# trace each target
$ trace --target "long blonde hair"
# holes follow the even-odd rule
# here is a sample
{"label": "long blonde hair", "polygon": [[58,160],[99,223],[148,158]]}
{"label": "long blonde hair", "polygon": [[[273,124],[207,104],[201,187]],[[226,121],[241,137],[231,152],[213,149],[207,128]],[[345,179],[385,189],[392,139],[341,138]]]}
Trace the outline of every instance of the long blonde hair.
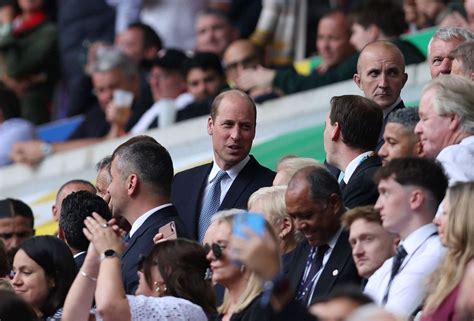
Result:
{"label": "long blonde hair", "polygon": [[433,273],[431,281],[431,290],[425,305],[427,310],[431,312],[437,309],[445,299],[460,282],[462,278],[467,264],[474,256],[474,217],[471,212],[474,207],[474,181],[467,183],[460,183],[448,189],[447,198],[450,205],[448,222],[446,234],[446,244],[448,248],[448,252],[442,264],[438,270]]}

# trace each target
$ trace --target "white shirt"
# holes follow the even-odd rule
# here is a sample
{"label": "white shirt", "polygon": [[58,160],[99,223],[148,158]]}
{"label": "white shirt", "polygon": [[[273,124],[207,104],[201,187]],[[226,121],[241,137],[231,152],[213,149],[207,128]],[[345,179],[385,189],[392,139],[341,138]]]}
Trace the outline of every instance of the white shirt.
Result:
{"label": "white shirt", "polygon": [[132,225],[129,234],[130,239],[133,235],[141,226],[146,220],[149,217],[155,212],[159,210],[173,205],[171,203],[167,203],[154,208],[153,208],[146,212],[137,219]]}
{"label": "white shirt", "polygon": [[369,151],[361,154],[352,160],[345,169],[344,171],[344,175],[343,179],[346,184],[347,184],[358,166],[366,159],[374,154],[374,152],[373,151]]}
{"label": "white shirt", "polygon": [[440,152],[436,158],[442,165],[449,179],[449,186],[453,186],[456,183],[474,181],[474,135],[465,138],[458,144],[451,145],[446,147]]}
{"label": "white shirt", "polygon": [[[221,186],[220,202],[221,204],[230,188],[234,180],[236,179],[240,172],[246,165],[250,159],[250,156],[247,155],[243,160],[230,169],[225,171],[229,175],[221,180]],[[214,160],[212,168],[208,176],[207,185],[203,194],[203,198],[207,194],[211,184],[214,180],[219,171],[222,170],[217,164],[215,160]]]}
{"label": "white shirt", "polygon": [[[419,228],[410,234],[406,239],[401,242],[407,253],[398,273],[393,280],[390,289],[387,302],[385,307],[392,312],[404,316],[410,316],[421,305],[425,298],[427,293],[427,280],[431,274],[440,264],[445,254],[446,250],[442,245],[436,233],[437,229],[435,225],[431,223]],[[381,305],[390,277],[392,267],[393,257],[386,260],[382,266],[370,277],[364,291],[367,294],[372,297],[377,304]]]}

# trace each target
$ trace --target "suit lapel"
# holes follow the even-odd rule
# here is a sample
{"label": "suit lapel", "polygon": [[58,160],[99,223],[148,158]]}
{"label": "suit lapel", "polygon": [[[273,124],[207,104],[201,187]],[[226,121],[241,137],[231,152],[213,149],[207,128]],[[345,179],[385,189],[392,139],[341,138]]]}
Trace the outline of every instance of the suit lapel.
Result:
{"label": "suit lapel", "polygon": [[354,181],[353,177],[354,178],[355,178],[362,172],[368,168],[373,166],[377,166],[382,164],[379,156],[374,153],[374,154],[366,159],[357,166],[355,170],[351,176],[347,185],[351,184],[351,181]]}
{"label": "suit lapel", "polygon": [[334,248],[331,253],[330,257],[324,268],[316,286],[315,290],[315,294],[313,297],[319,296],[323,296],[327,295],[334,286],[334,284],[337,279],[339,274],[341,274],[343,269],[351,255],[351,250],[350,246],[348,242],[348,235],[346,231],[342,231],[338,239]]}
{"label": "suit lapel", "polygon": [[225,197],[220,205],[219,210],[233,208],[240,196],[246,189],[247,186],[251,183],[254,178],[253,174],[255,170],[257,163],[253,156],[250,155],[250,159],[244,168],[240,172],[232,184]]}
{"label": "suit lapel", "polygon": [[295,249],[296,253],[295,254],[289,270],[289,275],[287,275],[293,288],[297,289],[298,286],[304,272],[306,265],[306,261],[311,247],[309,245],[305,240],[299,244],[297,249]]}

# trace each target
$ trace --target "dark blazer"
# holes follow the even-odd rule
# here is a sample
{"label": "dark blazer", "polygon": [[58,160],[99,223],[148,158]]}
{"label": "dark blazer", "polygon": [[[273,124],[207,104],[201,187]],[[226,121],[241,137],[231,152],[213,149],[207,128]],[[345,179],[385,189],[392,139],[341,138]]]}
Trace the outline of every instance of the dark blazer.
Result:
{"label": "dark blazer", "polygon": [[379,194],[378,193],[377,186],[373,180],[374,173],[382,166],[381,159],[376,155],[374,155],[361,162],[352,175],[349,181],[342,191],[342,195],[344,206],[350,209],[359,206],[375,204]]}
{"label": "dark blazer", "polygon": [[[328,295],[338,286],[353,284],[359,285],[361,280],[357,272],[356,267],[352,258],[352,250],[348,241],[348,232],[343,230],[340,235],[332,252],[317,282],[311,302],[312,305],[318,298],[322,298]],[[297,289],[305,269],[306,263],[311,247],[306,241],[302,241],[295,250],[295,258],[288,275],[289,280],[294,289]]]}
{"label": "dark blazer", "polygon": [[[205,189],[206,184],[206,180],[212,168],[212,163],[210,163],[181,172],[175,175],[172,187],[172,202],[175,205],[191,239],[197,240],[198,236],[198,224],[201,208],[202,194]],[[259,164],[253,156],[250,156],[250,160],[237,176],[218,209],[221,210],[235,208],[247,209],[247,203],[251,194],[260,188],[266,186],[271,186],[276,173]]]}
{"label": "dark blazer", "polygon": [[181,220],[174,206],[170,206],[161,209],[149,216],[136,232],[133,235],[127,243],[127,247],[122,256],[122,274],[125,290],[127,294],[134,294],[138,284],[137,266],[142,256],[145,256],[149,254],[154,244],[153,241],[153,236],[158,232],[159,228],[174,220],[175,222],[178,237],[185,237],[187,236],[184,225]]}
{"label": "dark blazer", "polygon": [[387,120],[390,114],[400,109],[405,108],[405,106],[402,100],[401,99],[400,103],[395,106],[388,114],[384,116],[383,121],[382,129],[381,130],[375,151],[378,152],[384,143],[383,135],[385,127],[387,123]]}
{"label": "dark blazer", "polygon": [[82,252],[84,253],[81,253],[75,257],[74,258],[74,259],[76,266],[78,272],[81,268],[84,262],[87,252]]}

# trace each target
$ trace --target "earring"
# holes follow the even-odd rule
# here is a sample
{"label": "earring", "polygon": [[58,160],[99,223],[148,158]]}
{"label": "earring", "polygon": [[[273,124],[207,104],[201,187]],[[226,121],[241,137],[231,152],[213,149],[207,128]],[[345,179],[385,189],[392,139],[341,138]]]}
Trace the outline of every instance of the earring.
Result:
{"label": "earring", "polygon": [[165,293],[166,293],[167,289],[166,285],[164,283],[163,285],[163,289],[159,283],[155,281],[153,284],[156,286],[155,291],[155,292],[160,294]]}
{"label": "earring", "polygon": [[204,279],[205,280],[211,280],[212,278],[212,270],[209,268],[207,268],[205,272]]}
{"label": "earring", "polygon": [[241,265],[240,268],[240,272],[243,273],[244,273],[246,268],[245,265]]}

